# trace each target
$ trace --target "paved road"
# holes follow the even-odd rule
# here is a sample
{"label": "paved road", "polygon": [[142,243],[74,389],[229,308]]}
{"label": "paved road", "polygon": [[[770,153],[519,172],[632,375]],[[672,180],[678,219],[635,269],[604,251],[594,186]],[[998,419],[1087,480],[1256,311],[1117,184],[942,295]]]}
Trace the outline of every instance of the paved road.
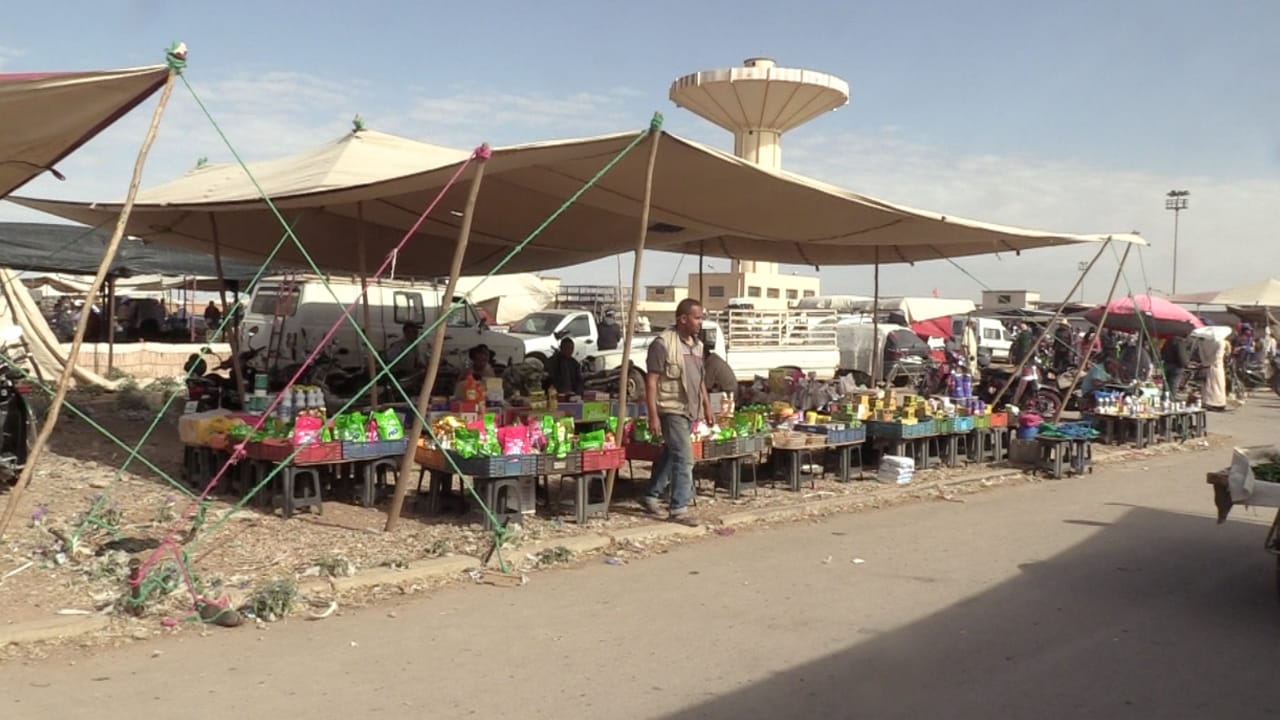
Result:
{"label": "paved road", "polygon": [[[1220,451],[1167,457],[1075,479],[997,490],[969,497],[964,504],[935,502],[715,538],[623,567],[598,564],[535,577],[524,589],[463,586],[403,604],[392,618],[383,607],[320,622],[221,632],[209,637],[136,645],[77,661],[3,667],[0,714],[13,718],[270,717],[291,713],[310,718],[418,717],[923,718],[1243,718],[1280,715],[1280,694],[1272,688],[1280,661],[1280,610],[1276,598],[1274,561],[1260,549],[1270,514],[1237,509],[1228,523],[1217,527],[1203,473],[1228,462]],[[1248,444],[1271,440],[1280,406],[1268,400],[1210,422]]]}

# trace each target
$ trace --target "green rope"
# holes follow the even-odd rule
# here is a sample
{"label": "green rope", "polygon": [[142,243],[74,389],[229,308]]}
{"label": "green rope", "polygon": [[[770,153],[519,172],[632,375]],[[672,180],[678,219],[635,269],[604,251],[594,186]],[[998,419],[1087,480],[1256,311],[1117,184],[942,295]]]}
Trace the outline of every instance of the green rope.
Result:
{"label": "green rope", "polygon": [[[389,377],[394,387],[407,402],[413,415],[432,439],[436,440],[426,419],[389,369],[412,351],[462,304],[454,302],[413,342],[389,364],[383,361],[376,349],[350,313],[346,313],[346,319],[383,369],[338,410],[338,414],[344,413],[385,376]],[[477,287],[498,272],[586,191],[592,187],[628,153],[650,134],[654,127],[661,128],[662,117],[656,113],[651,123],[651,130],[640,133],[635,139],[542,223],[481,280]],[[266,193],[189,82],[183,77],[184,84],[191,93],[196,102],[273,213],[284,225],[284,220],[275,204]],[[274,468],[229,511],[216,521],[202,537],[192,541],[194,545],[213,534],[237,511],[265,486],[306,447],[300,445]],[[507,572],[501,553],[501,545],[508,532],[506,528],[498,523],[492,512],[478,495],[472,483],[464,482],[464,486],[476,501],[494,529],[496,549],[502,571]],[[321,279],[322,284],[337,301],[336,294],[302,243],[287,225],[286,232],[308,264]],[[454,472],[463,476],[453,459],[446,455]]]}
{"label": "green rope", "polygon": [[[180,390],[169,396],[135,446],[131,447],[121,445],[130,451],[128,456],[114,475],[106,490],[93,505],[83,521],[73,534],[73,538],[78,539],[86,526],[92,521],[134,459],[140,457],[140,450],[150,438],[177,398],[182,394]],[[288,236],[283,234],[250,282],[250,286],[260,279],[283,246]],[[234,318],[243,303],[237,295],[236,301],[214,330],[213,337],[218,339]],[[196,495],[148,462],[147,466],[157,472],[171,484],[177,487],[191,499],[199,499]],[[193,377],[196,367],[188,368],[183,378],[183,383]],[[303,213],[294,219],[294,225],[301,221]],[[99,425],[93,426],[103,431]]]}

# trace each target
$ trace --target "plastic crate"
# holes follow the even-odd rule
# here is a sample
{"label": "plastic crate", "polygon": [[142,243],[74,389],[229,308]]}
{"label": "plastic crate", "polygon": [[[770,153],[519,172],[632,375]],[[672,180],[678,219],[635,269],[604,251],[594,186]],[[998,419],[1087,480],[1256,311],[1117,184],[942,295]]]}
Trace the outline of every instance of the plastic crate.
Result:
{"label": "plastic crate", "polygon": [[352,442],[346,441],[342,442],[342,455],[343,459],[351,460],[370,459],[403,455],[407,448],[407,440],[402,438],[398,440],[383,440],[371,442]]}
{"label": "plastic crate", "polygon": [[974,423],[974,429],[986,429],[991,427],[991,420],[990,416],[984,414],[982,415],[971,416]]}
{"label": "plastic crate", "polygon": [[575,475],[583,472],[583,452],[572,452],[562,457],[551,454],[542,455],[538,456],[538,475]]}
{"label": "plastic crate", "polygon": [[451,451],[449,454],[455,463],[460,474],[475,478],[523,477],[537,475],[539,466],[539,455],[507,455],[495,457],[476,457],[468,459],[464,459]]}
{"label": "plastic crate", "polygon": [[936,425],[936,432],[939,434],[951,434],[958,431],[956,422],[958,418],[941,418],[934,421]]}
{"label": "plastic crate", "polygon": [[1003,428],[1008,427],[1008,414],[1004,412],[995,412],[990,414],[990,427],[995,428]]}
{"label": "plastic crate", "polygon": [[930,436],[936,434],[936,421],[929,421],[912,424],[877,422],[866,422],[866,432],[871,436],[886,439],[911,439]]}
{"label": "plastic crate", "polygon": [[[327,443],[315,443],[302,447],[292,459],[291,464],[296,465],[333,463],[342,460],[342,442],[329,442]],[[283,462],[294,454],[295,446],[289,443],[268,441],[269,442],[247,443],[246,448],[246,455],[252,459],[269,462]]]}
{"label": "plastic crate", "polygon": [[657,444],[647,443],[630,443],[624,447],[624,456],[629,460],[656,462],[662,451],[662,446]]}
{"label": "plastic crate", "polygon": [[862,427],[857,428],[849,428],[842,430],[830,432],[826,436],[826,445],[840,445],[861,442],[866,439],[866,429]]}
{"label": "plastic crate", "polygon": [[604,449],[600,450],[583,451],[581,455],[581,462],[582,472],[597,472],[617,469],[621,467],[625,459],[622,449]]}
{"label": "plastic crate", "polygon": [[752,452],[751,445],[746,438],[733,438],[728,440],[718,441],[703,441],[703,458],[710,459],[740,456]]}
{"label": "plastic crate", "polygon": [[975,422],[975,418],[971,416],[955,417],[954,424],[954,432],[959,433],[967,433],[973,431],[976,427]]}

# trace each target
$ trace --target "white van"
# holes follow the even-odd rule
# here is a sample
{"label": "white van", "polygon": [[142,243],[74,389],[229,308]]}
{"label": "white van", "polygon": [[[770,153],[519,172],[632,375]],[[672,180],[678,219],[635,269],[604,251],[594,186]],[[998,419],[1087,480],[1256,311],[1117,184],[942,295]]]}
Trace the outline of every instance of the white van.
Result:
{"label": "white van", "polygon": [[[977,325],[975,329],[980,353],[985,349],[989,354],[994,362],[1008,362],[1012,346],[1012,337],[1002,322],[994,318],[972,317]],[[958,345],[963,339],[964,324],[968,318],[964,316],[955,316],[952,321],[953,336]]]}
{"label": "white van", "polygon": [[[364,326],[364,305],[358,302],[361,289],[358,280],[343,278],[329,279],[332,294],[316,276],[305,276],[292,281],[281,278],[265,278],[254,288],[243,322],[245,334],[255,332],[252,346],[267,344],[279,306],[283,317],[280,333],[281,364],[300,362],[312,351],[350,304],[356,303],[351,315],[359,325]],[[410,322],[420,323],[425,330],[437,319],[444,288],[438,284],[382,281],[368,286],[371,327],[364,329],[374,346],[382,354],[390,344],[401,337],[403,323]],[[483,343],[493,351],[495,365],[510,365],[524,360],[524,344],[519,339],[491,330],[474,307],[468,303],[448,317],[443,362],[457,369],[465,368],[469,349]],[[349,322],[343,320],[332,338],[338,348],[348,349],[351,360],[343,363],[352,366],[364,363],[363,344]],[[431,342],[430,334],[423,342]]]}

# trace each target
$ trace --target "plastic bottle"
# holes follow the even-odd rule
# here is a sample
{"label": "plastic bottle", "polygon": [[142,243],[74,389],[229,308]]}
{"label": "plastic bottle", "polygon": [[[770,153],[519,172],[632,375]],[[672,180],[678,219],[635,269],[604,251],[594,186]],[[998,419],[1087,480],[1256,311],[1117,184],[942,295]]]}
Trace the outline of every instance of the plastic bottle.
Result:
{"label": "plastic bottle", "polygon": [[317,387],[313,387],[308,392],[308,408],[315,416],[323,418],[326,413],[325,411],[326,407],[323,388]]}
{"label": "plastic bottle", "polygon": [[286,389],[280,393],[279,400],[276,410],[276,414],[280,422],[286,426],[291,426],[294,414],[293,403],[293,393]]}

